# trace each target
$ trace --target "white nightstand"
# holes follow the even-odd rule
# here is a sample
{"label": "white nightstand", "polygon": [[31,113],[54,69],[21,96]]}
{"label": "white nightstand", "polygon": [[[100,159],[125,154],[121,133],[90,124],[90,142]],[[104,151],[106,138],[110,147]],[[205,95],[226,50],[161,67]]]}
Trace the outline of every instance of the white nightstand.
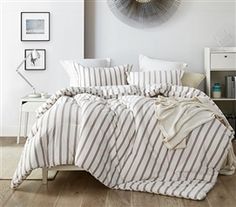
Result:
{"label": "white nightstand", "polygon": [[28,121],[29,117],[29,113],[34,113],[34,117],[36,110],[48,99],[46,98],[34,98],[24,97],[20,99],[19,123],[19,127],[17,139],[17,144],[19,144],[20,140],[22,124],[22,116],[23,112],[25,114],[24,131],[24,137],[28,136],[27,135]]}
{"label": "white nightstand", "polygon": [[[206,79],[206,83],[207,95],[211,97],[212,97],[213,100],[227,117],[231,117],[228,120],[230,121],[233,128],[236,129],[236,98],[235,96],[229,97],[227,97],[226,88],[226,82],[225,78],[228,76],[236,76],[236,47],[221,47],[219,48],[205,48],[205,63]],[[212,88],[215,83],[220,83],[220,84],[222,88],[222,97],[220,98],[213,98],[212,95]]]}

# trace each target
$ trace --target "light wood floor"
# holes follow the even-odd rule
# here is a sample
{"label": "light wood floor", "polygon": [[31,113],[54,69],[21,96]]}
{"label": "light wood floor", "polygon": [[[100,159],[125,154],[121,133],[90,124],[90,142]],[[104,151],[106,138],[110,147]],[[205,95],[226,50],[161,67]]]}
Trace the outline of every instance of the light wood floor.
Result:
{"label": "light wood floor", "polygon": [[[19,207],[34,207],[41,206],[39,207],[57,206],[74,207],[72,206],[81,207],[157,207],[219,207],[236,207],[236,175],[230,176],[219,176],[216,186],[213,189],[208,195],[206,199],[202,201],[194,201],[146,193],[112,190],[107,188],[86,172],[59,172],[55,180],[48,182],[48,185],[42,185],[40,181],[24,181],[23,183],[17,191],[12,191],[9,187],[11,181],[5,180],[0,180],[0,206]],[[8,139],[4,140],[0,138],[0,144],[3,144],[7,142],[13,142]]]}

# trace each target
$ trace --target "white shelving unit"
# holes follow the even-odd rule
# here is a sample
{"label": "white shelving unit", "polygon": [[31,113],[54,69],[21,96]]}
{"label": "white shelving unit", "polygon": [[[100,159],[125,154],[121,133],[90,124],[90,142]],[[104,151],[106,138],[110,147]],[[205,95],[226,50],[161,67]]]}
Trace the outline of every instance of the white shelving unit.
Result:
{"label": "white shelving unit", "polygon": [[206,82],[206,91],[209,96],[212,97],[212,93],[211,90],[214,83],[220,83],[222,86],[222,99],[219,100],[236,100],[236,98],[232,99],[229,99],[225,98],[225,76],[230,75],[236,75],[236,47],[222,47],[220,48],[205,48],[205,62]]}
{"label": "white shelving unit", "polygon": [[[210,96],[213,100],[225,114],[231,114],[235,116],[236,114],[236,97],[234,98],[227,98],[226,96],[225,79],[226,76],[236,76],[236,47],[222,47],[218,48],[205,48],[204,52],[206,79],[206,91],[208,96]],[[222,98],[213,98],[212,95],[212,88],[215,83],[219,83],[222,87]]]}

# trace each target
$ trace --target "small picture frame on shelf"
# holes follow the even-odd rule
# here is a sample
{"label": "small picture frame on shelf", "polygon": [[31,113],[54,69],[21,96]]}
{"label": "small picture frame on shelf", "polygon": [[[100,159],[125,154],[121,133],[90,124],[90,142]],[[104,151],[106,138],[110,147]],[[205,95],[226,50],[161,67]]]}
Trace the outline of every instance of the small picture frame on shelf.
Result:
{"label": "small picture frame on shelf", "polygon": [[25,53],[24,57],[26,58],[29,54],[30,56],[30,57],[26,59],[25,64],[25,70],[35,71],[38,70],[46,70],[46,50],[44,49],[36,49],[36,50],[39,55],[38,59],[35,60],[32,56],[32,51],[35,49],[25,49]]}
{"label": "small picture frame on shelf", "polygon": [[50,13],[48,12],[21,12],[21,41],[50,41]]}

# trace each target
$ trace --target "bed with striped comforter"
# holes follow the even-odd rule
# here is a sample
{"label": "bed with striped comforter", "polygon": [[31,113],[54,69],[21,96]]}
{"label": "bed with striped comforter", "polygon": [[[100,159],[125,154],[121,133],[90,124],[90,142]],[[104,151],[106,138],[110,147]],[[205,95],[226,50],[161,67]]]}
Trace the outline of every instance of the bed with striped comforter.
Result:
{"label": "bed with striped comforter", "polygon": [[[156,126],[158,121],[155,115],[156,106],[154,98],[161,94],[168,97],[187,97],[202,96],[207,97],[204,93],[196,89],[186,87],[169,85],[151,85],[144,88],[129,86],[111,86],[84,88],[69,88],[58,91],[38,110],[38,119],[28,136],[19,164],[16,170],[11,183],[11,188],[17,188],[30,173],[34,169],[44,167],[51,167],[59,165],[75,165],[89,172],[97,179],[108,187],[116,189],[140,191],[187,198],[197,200],[205,198],[207,192],[214,186],[221,167],[229,152],[233,132],[227,129],[217,118],[193,130],[188,136],[186,148],[173,150],[167,149],[163,143],[162,134]],[[216,106],[209,98],[209,105]]]}

